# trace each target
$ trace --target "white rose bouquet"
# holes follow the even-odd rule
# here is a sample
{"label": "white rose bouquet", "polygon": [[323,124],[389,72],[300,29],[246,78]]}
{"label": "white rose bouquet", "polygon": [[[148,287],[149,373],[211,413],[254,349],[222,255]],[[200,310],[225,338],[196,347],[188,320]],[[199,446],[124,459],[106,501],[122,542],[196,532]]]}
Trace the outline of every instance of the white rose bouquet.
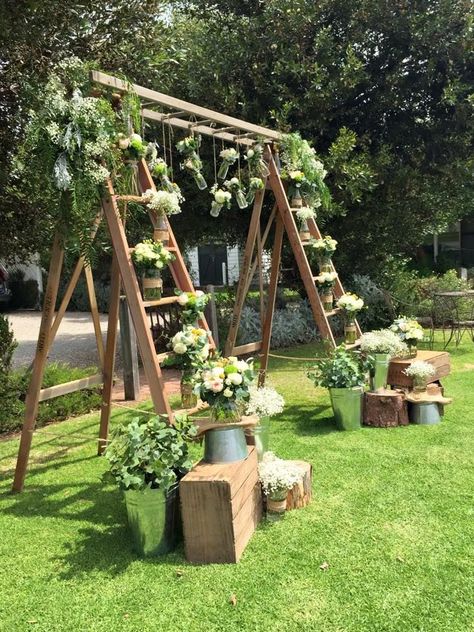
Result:
{"label": "white rose bouquet", "polygon": [[162,243],[158,241],[154,241],[150,239],[139,243],[135,247],[132,253],[132,259],[137,270],[143,273],[147,271],[155,269],[160,270],[174,260],[174,255],[165,248]]}
{"label": "white rose bouquet", "polygon": [[234,357],[222,358],[208,362],[196,375],[194,393],[211,406],[212,417],[216,421],[236,421],[240,419],[240,413],[239,406],[249,399],[249,389],[255,378],[252,360],[244,361]]}
{"label": "white rose bouquet", "polygon": [[249,187],[246,198],[248,203],[249,204],[253,203],[257,191],[263,190],[265,185],[263,180],[259,177],[251,177],[249,183]]}
{"label": "white rose bouquet", "polygon": [[354,319],[356,314],[363,309],[364,305],[364,300],[353,293],[347,293],[341,296],[337,302],[337,306],[342,309],[350,320]]}
{"label": "white rose bouquet", "polygon": [[205,308],[210,299],[210,294],[205,293],[200,290],[196,290],[193,292],[182,292],[179,290],[175,290],[178,297],[177,302],[182,307],[181,320],[186,324],[194,325],[198,319],[202,317]]}
{"label": "white rose bouquet", "polygon": [[229,149],[224,149],[219,153],[222,163],[218,171],[217,177],[221,180],[225,180],[230,166],[234,164],[238,158],[239,154],[235,148],[227,148]]}
{"label": "white rose bouquet", "polygon": [[173,365],[178,367],[184,371],[188,371],[193,368],[201,366],[209,357],[209,334],[204,329],[194,327],[191,325],[185,325],[181,331],[174,335],[170,342],[170,347],[174,355],[172,359]]}
{"label": "white rose bouquet", "polygon": [[210,192],[214,199],[212,200],[210,215],[214,217],[218,217],[223,207],[230,210],[232,196],[231,192],[225,190],[221,188],[216,184],[211,188]]}
{"label": "white rose bouquet", "polygon": [[269,175],[268,167],[263,158],[264,148],[261,143],[257,143],[248,149],[244,157],[247,162],[248,166],[249,173],[258,176],[265,177]]}
{"label": "white rose bouquet", "polygon": [[330,236],[326,236],[321,239],[312,239],[310,243],[310,247],[315,251],[318,257],[331,257],[336,250],[337,244],[338,242]]}
{"label": "white rose bouquet", "polygon": [[238,177],[234,177],[224,182],[224,187],[229,191],[233,192],[238,205],[240,209],[244,209],[248,207],[248,203],[243,189],[240,181]]}
{"label": "white rose bouquet", "polygon": [[403,342],[404,342],[410,347],[415,347],[419,341],[423,340],[424,336],[423,328],[415,319],[404,316],[400,316],[394,321],[390,327],[390,330],[397,334]]}
{"label": "white rose bouquet", "polygon": [[324,294],[330,292],[334,286],[338,275],[336,272],[321,272],[316,279],[317,283],[321,290],[321,293]]}

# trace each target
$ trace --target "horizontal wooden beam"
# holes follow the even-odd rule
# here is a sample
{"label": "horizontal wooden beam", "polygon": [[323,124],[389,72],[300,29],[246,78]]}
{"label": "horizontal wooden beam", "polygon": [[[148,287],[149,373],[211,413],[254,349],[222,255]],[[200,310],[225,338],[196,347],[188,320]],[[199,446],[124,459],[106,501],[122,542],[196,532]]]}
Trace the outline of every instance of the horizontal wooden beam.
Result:
{"label": "horizontal wooden beam", "polygon": [[[276,141],[281,140],[281,134],[276,131],[229,116],[185,101],[132,83],[132,88],[139,97],[145,99],[149,102],[158,104],[165,107],[186,112],[202,119],[209,119],[218,124],[234,128],[239,132],[251,132],[263,137]],[[91,77],[94,82],[114,89],[120,92],[127,92],[130,88],[130,84],[108,74],[97,71],[92,71]]]}
{"label": "horizontal wooden beam", "polygon": [[102,373],[56,385],[51,387],[41,389],[39,395],[39,401],[42,402],[57,397],[102,384],[103,380]]}
{"label": "horizontal wooden beam", "polygon": [[257,351],[260,351],[262,347],[262,341],[255,342],[246,344],[234,347],[231,355],[243,355]]}

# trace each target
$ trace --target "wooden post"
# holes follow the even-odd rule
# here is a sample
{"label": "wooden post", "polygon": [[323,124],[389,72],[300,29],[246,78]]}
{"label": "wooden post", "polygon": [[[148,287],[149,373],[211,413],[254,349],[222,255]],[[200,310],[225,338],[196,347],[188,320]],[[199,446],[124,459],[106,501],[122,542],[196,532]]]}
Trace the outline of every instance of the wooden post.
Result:
{"label": "wooden post", "polygon": [[278,215],[276,221],[275,239],[272,254],[272,258],[270,278],[266,311],[262,334],[262,343],[260,357],[260,367],[258,381],[258,386],[264,386],[268,364],[268,356],[270,348],[273,317],[278,284],[279,270],[280,266],[284,229],[283,223],[280,215]]}
{"label": "wooden post", "polygon": [[210,295],[210,299],[206,307],[206,319],[210,328],[212,335],[216,348],[220,347],[219,346],[219,339],[218,326],[217,311],[216,307],[214,285],[207,285],[206,288],[206,292]]}
{"label": "wooden post", "polygon": [[136,338],[135,331],[132,324],[127,301],[125,296],[121,296],[119,312],[120,330],[121,350],[123,369],[124,395],[125,400],[134,400],[139,399],[140,389],[138,359]]}
{"label": "wooden post", "polygon": [[56,233],[53,244],[46,291],[44,297],[41,323],[31,377],[25,403],[25,416],[22,431],[12,491],[21,492],[23,488],[31,445],[38,409],[40,392],[50,344],[52,326],[64,255],[60,234]]}
{"label": "wooden post", "polygon": [[110,418],[114,373],[119,310],[120,292],[120,275],[116,256],[114,254],[112,260],[110,293],[107,334],[103,371],[103,384],[102,399],[98,445],[98,455],[102,454],[106,446]]}
{"label": "wooden post", "polygon": [[100,319],[95,290],[92,272],[90,265],[88,263],[84,265],[84,269],[89,299],[91,316],[93,323],[100,366],[102,369],[104,365],[104,349]]}

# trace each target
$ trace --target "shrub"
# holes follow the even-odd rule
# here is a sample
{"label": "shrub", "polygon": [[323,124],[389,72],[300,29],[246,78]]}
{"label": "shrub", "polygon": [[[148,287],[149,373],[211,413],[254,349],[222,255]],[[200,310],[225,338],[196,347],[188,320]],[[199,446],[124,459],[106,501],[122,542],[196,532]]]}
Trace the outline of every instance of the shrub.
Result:
{"label": "shrub", "polygon": [[15,270],[10,274],[9,281],[9,286],[11,293],[11,300],[9,305],[11,309],[28,309],[38,307],[40,301],[38,284],[36,280],[32,279],[25,280],[25,273],[21,270]]}

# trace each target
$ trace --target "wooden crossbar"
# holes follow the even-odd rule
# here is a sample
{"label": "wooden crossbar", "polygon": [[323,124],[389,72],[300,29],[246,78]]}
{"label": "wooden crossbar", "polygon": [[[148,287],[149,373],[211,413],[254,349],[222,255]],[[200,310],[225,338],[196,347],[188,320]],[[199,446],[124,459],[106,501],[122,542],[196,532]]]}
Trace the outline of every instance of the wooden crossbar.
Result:
{"label": "wooden crossbar", "polygon": [[87,377],[81,378],[57,385],[50,387],[44,388],[39,391],[39,402],[50,400],[50,399],[96,386],[101,385],[103,381],[103,377],[101,373]]}

